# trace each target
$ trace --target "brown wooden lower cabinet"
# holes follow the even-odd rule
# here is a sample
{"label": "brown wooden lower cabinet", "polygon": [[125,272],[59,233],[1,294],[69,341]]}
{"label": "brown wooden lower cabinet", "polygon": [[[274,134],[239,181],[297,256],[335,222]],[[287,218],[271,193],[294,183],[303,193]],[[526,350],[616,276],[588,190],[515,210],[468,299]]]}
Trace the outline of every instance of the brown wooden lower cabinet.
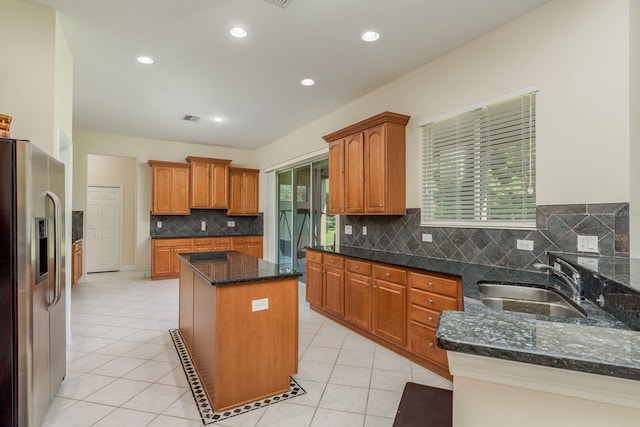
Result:
{"label": "brown wooden lower cabinet", "polygon": [[446,352],[435,344],[435,332],[440,312],[444,310],[462,310],[463,306],[461,279],[457,278],[421,272],[400,267],[354,259],[318,251],[307,250],[306,298],[313,309],[390,349],[443,376],[450,379]]}
{"label": "brown wooden lower cabinet", "polygon": [[72,287],[76,285],[79,280],[82,276],[83,251],[82,250],[82,240],[78,240],[72,244]]}
{"label": "brown wooden lower cabinet", "polygon": [[178,278],[179,274],[179,262],[176,256],[179,253],[221,251],[235,250],[258,258],[262,258],[262,254],[263,240],[262,236],[230,236],[225,237],[186,238],[182,239],[152,239],[152,271],[151,276],[152,280]]}

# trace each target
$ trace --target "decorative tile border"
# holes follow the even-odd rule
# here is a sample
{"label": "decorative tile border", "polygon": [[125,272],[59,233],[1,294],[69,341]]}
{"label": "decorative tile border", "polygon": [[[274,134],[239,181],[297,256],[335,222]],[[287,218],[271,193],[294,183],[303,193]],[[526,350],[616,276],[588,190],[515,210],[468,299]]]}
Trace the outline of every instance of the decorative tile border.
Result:
{"label": "decorative tile border", "polygon": [[[546,253],[550,251],[577,253],[577,235],[598,235],[600,256],[629,257],[629,203],[611,203],[607,204],[589,204],[538,206],[536,212],[536,230],[524,230],[435,227],[420,227],[420,208],[408,209],[405,216],[341,216],[340,242],[344,245],[367,249],[371,249],[487,265],[534,270],[532,265],[537,262],[548,262]],[[515,245],[519,239],[534,241],[534,251],[517,250]],[[433,242],[422,242],[422,233],[432,234]],[[352,235],[345,235],[343,225],[352,225]],[[367,236],[362,234],[362,226],[368,226]]]}
{"label": "decorative tile border", "polygon": [[189,355],[178,329],[171,329],[169,332],[177,351],[192,391],[194,398],[202,419],[204,425],[208,425],[276,403],[306,394],[306,391],[291,377],[289,390],[280,394],[245,404],[220,412],[216,412],[210,402]]}

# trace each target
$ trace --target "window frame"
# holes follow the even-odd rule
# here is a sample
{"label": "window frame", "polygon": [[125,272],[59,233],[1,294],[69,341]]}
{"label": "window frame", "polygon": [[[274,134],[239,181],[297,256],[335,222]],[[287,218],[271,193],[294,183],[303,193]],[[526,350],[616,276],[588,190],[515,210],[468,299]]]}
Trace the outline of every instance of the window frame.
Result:
{"label": "window frame", "polygon": [[[530,185],[533,189],[534,205],[532,214],[534,218],[527,220],[506,220],[468,219],[434,219],[428,217],[431,209],[427,210],[429,197],[427,180],[429,172],[427,170],[428,165],[427,152],[428,146],[426,133],[428,125],[454,119],[466,114],[493,106],[528,95],[534,95],[535,102],[532,117],[537,117],[537,103],[539,87],[535,85],[513,92],[507,93],[461,109],[422,121],[418,125],[421,135],[421,162],[420,166],[421,176],[421,227],[450,227],[504,229],[524,229],[528,230],[536,228],[535,214],[536,198],[535,165],[536,151],[536,126],[534,119],[533,126],[529,128],[527,134],[532,133],[533,137],[527,139],[530,148],[525,155],[530,163],[533,162],[533,169],[529,169],[528,174],[524,172],[519,176],[523,180],[529,180],[529,176],[533,174],[533,181]],[[474,188],[473,196],[467,200],[473,199],[474,211],[482,210],[477,203],[479,190]],[[485,170],[481,178],[481,187],[486,186],[488,181],[488,175]]]}

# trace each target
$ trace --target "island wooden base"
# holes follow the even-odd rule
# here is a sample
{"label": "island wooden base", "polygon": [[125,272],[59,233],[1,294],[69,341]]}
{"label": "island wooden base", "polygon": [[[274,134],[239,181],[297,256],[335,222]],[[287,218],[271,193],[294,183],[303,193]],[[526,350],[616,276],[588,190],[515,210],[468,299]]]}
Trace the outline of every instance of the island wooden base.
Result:
{"label": "island wooden base", "polygon": [[[297,372],[298,348],[298,282],[296,277],[215,286],[205,280],[186,265],[182,263],[180,275],[180,302],[179,327],[181,335],[211,403],[216,411],[220,411],[289,390],[289,377]],[[268,309],[257,310],[256,304],[264,303],[267,299]]]}

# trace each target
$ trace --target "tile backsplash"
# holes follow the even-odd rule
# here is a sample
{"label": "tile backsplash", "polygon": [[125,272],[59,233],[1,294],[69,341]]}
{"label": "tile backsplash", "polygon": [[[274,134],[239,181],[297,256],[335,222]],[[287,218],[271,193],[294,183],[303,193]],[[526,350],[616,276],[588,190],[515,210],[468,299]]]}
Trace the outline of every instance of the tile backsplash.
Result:
{"label": "tile backsplash", "polygon": [[[234,235],[263,235],[263,214],[261,213],[257,216],[227,216],[225,210],[205,209],[193,209],[190,215],[150,215],[150,238],[173,237],[204,237]],[[201,232],[201,221],[206,222],[206,230]],[[228,227],[228,221],[235,221],[235,227]],[[157,225],[158,221],[162,222],[162,227],[158,229]]]}
{"label": "tile backsplash", "polygon": [[[546,251],[577,253],[577,235],[597,236],[599,254],[605,256],[629,257],[629,207],[628,203],[610,203],[606,204],[582,204],[538,206],[536,214],[536,230],[433,227],[420,227],[420,208],[408,209],[405,216],[341,216],[340,241],[342,245],[467,262],[479,264],[533,270],[532,264],[538,262],[548,262]],[[518,239],[531,240],[534,244],[533,251],[516,249]],[[422,242],[422,233],[432,234],[433,242]],[[352,225],[352,235],[344,234],[344,225]],[[362,226],[369,228],[366,236],[362,234]]]}
{"label": "tile backsplash", "polygon": [[72,211],[72,242],[75,242],[83,238],[83,211]]}

